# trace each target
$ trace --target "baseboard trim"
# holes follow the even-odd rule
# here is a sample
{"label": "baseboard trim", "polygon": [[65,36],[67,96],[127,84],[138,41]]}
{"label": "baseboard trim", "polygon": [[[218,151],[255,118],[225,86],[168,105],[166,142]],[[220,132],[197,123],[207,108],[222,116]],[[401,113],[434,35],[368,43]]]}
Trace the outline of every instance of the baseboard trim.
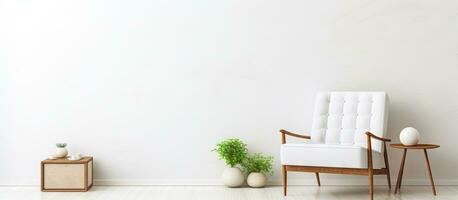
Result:
{"label": "baseboard trim", "polygon": [[[95,179],[94,184],[98,186],[221,186],[222,184],[219,179]],[[359,179],[355,178],[338,179],[322,178],[321,181],[322,186],[367,186],[367,179],[363,178]],[[315,186],[316,182],[315,179],[288,179],[288,185],[293,186]],[[0,186],[37,186],[41,183],[37,180],[30,181],[12,182],[1,181]],[[429,179],[403,179],[403,185],[418,186],[430,185]],[[436,179],[435,184],[439,186],[441,185],[446,186],[458,186],[458,179]],[[268,181],[268,185],[277,186],[282,184],[281,179],[272,179]],[[373,181],[375,185],[386,186],[387,184],[386,179],[377,179]],[[394,185],[396,180],[392,180],[392,184]]]}
{"label": "baseboard trim", "polygon": [[[329,179],[321,178],[321,185],[324,186],[367,186],[368,182],[367,178],[363,179]],[[315,179],[288,179],[288,185],[307,186],[313,186],[317,185],[317,184]],[[429,186],[431,182],[427,179],[403,179],[402,185],[411,186]],[[435,179],[435,185],[440,186],[438,185],[449,186],[458,186],[458,179]],[[374,185],[384,186],[388,185],[388,184],[386,179],[374,179]],[[268,183],[270,185],[282,185],[281,180],[269,180]],[[396,184],[396,180],[392,180],[391,184],[394,185]]]}
{"label": "baseboard trim", "polygon": [[211,179],[159,179],[104,179],[95,179],[94,181],[95,185],[102,186],[124,186],[122,185],[129,186],[184,186],[208,186],[210,185],[215,186],[222,185],[219,180]]}

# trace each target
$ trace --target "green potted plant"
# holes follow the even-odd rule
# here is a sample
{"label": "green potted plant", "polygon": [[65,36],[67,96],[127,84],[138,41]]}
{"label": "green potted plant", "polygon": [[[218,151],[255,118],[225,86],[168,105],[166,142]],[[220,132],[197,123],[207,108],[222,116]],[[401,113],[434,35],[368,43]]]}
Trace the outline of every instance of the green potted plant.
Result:
{"label": "green potted plant", "polygon": [[62,158],[67,156],[68,152],[66,148],[67,144],[65,143],[56,143],[56,150],[54,156],[56,158]]}
{"label": "green potted plant", "polygon": [[247,146],[242,140],[235,138],[231,138],[233,139],[228,139],[221,142],[217,144],[215,149],[212,151],[216,151],[220,160],[224,160],[225,163],[228,167],[223,171],[222,176],[222,180],[224,184],[229,187],[238,187],[242,185],[244,181],[244,176],[241,170],[237,166],[242,164],[247,156]]}
{"label": "green potted plant", "polygon": [[271,156],[265,156],[259,153],[255,154],[247,157],[242,164],[244,171],[248,174],[247,183],[250,187],[256,187],[256,188],[265,186],[267,182],[267,178],[266,174],[272,175],[273,173],[272,167],[273,163],[273,157]]}

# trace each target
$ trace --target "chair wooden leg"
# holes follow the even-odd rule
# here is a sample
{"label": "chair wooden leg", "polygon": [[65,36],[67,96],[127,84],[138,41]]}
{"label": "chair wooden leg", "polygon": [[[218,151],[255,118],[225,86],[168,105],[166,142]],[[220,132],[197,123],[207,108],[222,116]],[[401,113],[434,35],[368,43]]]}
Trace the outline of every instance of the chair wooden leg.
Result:
{"label": "chair wooden leg", "polygon": [[315,173],[318,186],[321,186],[319,174],[317,171],[316,173]]}
{"label": "chair wooden leg", "polygon": [[373,179],[373,166],[372,155],[371,138],[369,137],[367,137],[367,150],[368,172],[369,190],[370,195],[370,199],[373,200],[374,196]]}
{"label": "chair wooden leg", "polygon": [[391,184],[390,173],[389,164],[387,151],[385,142],[384,144],[383,142],[384,146],[384,157],[385,165],[387,172],[387,176],[388,186],[391,191]]}
{"label": "chair wooden leg", "polygon": [[374,196],[373,180],[373,172],[370,172],[373,170],[368,170],[370,171],[369,174],[368,178],[369,182],[369,189],[370,195],[370,199],[373,200]]}
{"label": "chair wooden leg", "polygon": [[431,169],[429,159],[427,154],[427,150],[425,149],[424,148],[425,159],[426,157],[426,162],[429,173],[430,180],[432,187],[433,193],[436,197],[436,191],[434,183]]}
{"label": "chair wooden leg", "polygon": [[387,169],[387,179],[389,190],[391,190],[391,185],[390,172],[388,168]]}
{"label": "chair wooden leg", "polygon": [[287,173],[286,166],[284,165],[282,165],[283,179],[283,191],[285,197],[287,194]]}

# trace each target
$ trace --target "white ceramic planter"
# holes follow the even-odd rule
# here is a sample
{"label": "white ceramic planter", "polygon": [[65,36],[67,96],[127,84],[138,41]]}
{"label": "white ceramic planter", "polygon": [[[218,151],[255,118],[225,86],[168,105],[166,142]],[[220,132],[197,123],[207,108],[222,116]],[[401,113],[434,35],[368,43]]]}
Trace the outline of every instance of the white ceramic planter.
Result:
{"label": "white ceramic planter", "polygon": [[264,187],[267,183],[267,176],[263,173],[262,173],[253,172],[249,174],[247,179],[247,183],[250,187],[261,188],[259,187]]}
{"label": "white ceramic planter", "polygon": [[400,134],[400,140],[402,144],[408,146],[415,145],[419,142],[420,136],[419,132],[415,128],[409,127],[407,127],[402,130]]}
{"label": "white ceramic planter", "polygon": [[58,147],[57,147],[55,151],[54,157],[58,158],[62,158],[67,156],[68,154],[68,152],[66,148]]}
{"label": "white ceramic planter", "polygon": [[232,168],[227,168],[223,171],[221,179],[222,179],[223,184],[229,187],[240,187],[244,182],[244,176],[240,169],[236,167],[230,167]]}

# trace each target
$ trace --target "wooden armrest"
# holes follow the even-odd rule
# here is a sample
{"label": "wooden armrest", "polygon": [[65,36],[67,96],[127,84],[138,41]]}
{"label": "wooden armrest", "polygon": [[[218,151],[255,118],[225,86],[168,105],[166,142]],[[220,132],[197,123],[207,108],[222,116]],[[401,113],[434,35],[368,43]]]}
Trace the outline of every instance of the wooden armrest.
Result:
{"label": "wooden armrest", "polygon": [[369,137],[379,140],[385,142],[391,142],[391,139],[383,138],[375,135],[370,132],[366,132],[365,134]]}
{"label": "wooden armrest", "polygon": [[386,168],[388,168],[387,153],[386,146],[386,142],[391,142],[391,139],[383,138],[375,135],[370,132],[367,131],[365,134],[367,135],[367,154],[368,168],[369,176],[372,176],[373,174],[373,164],[372,151],[372,147],[371,138],[377,139],[378,140],[383,141],[384,153],[385,162]]}
{"label": "wooden armrest", "polygon": [[284,135],[287,135],[300,138],[306,139],[310,139],[311,137],[309,136],[297,134],[287,131],[283,129],[281,129],[280,131],[284,137]]}

